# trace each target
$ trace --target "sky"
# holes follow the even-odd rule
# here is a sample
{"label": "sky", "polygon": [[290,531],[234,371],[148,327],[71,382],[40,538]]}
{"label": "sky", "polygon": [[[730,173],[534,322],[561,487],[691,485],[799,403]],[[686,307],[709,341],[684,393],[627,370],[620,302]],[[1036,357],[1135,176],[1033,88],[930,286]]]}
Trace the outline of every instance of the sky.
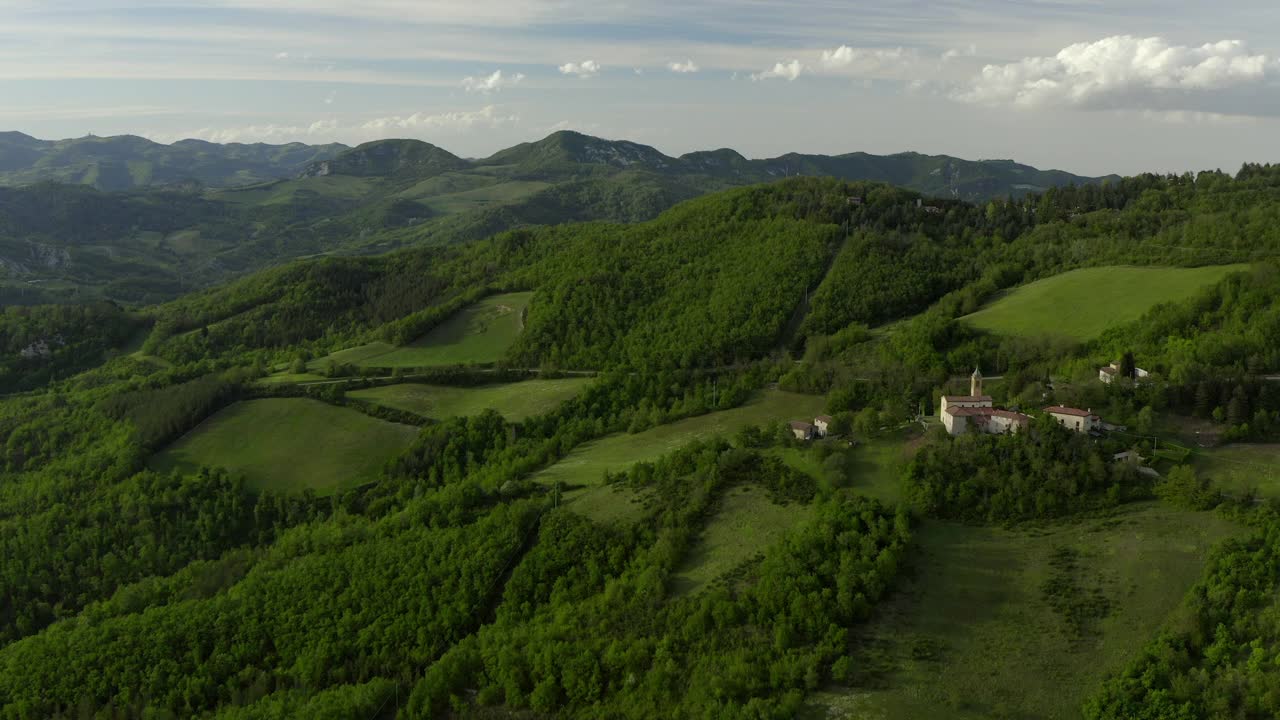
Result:
{"label": "sky", "polygon": [[358,0],[0,0],[0,127],[47,139],[135,133],[163,143],[190,137],[222,142],[362,142],[390,137],[424,139],[462,156],[477,157],[563,129],[650,144],[671,155],[730,146],[749,157],[770,157],[789,152],[825,153],[914,151],[975,159],[1002,158],[1085,174],[1235,170],[1243,161],[1280,162],[1280,3],[1270,0],[964,0],[872,2],[854,0]]}

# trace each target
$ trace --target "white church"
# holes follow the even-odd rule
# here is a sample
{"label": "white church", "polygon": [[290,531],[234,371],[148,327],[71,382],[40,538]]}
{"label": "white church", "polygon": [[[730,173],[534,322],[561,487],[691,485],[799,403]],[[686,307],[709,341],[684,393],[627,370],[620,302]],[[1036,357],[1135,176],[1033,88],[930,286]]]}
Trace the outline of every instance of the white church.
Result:
{"label": "white church", "polygon": [[994,408],[992,397],[983,394],[982,388],[983,380],[981,372],[976,368],[971,377],[970,395],[966,396],[941,396],[939,412],[942,422],[950,435],[957,436],[973,432],[991,434],[1002,434],[1018,432],[1030,426],[1031,416],[1007,410]]}

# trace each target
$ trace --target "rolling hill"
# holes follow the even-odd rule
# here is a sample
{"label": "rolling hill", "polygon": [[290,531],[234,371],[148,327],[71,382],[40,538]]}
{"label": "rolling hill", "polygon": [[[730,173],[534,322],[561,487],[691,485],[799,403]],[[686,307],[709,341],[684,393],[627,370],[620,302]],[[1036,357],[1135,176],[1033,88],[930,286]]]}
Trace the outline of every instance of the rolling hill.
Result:
{"label": "rolling hill", "polygon": [[57,140],[40,140],[19,132],[0,132],[0,186],[14,186],[46,181],[88,185],[107,191],[197,183],[212,186],[233,186],[296,175],[313,162],[334,157],[348,148],[339,144],[311,145],[292,143],[282,145],[229,143],[221,144],[193,139],[184,140],[167,145],[136,136],[97,137]]}
{"label": "rolling hill", "polygon": [[469,242],[517,227],[600,220],[631,223],[647,220],[683,201],[712,192],[801,175],[888,182],[939,197],[977,201],[1004,196],[1019,196],[1051,186],[1103,181],[1003,161],[971,161],[910,153],[881,157],[857,153],[837,156],[793,155],[753,161],[727,149],[670,157],[649,146],[561,131],[535,142],[521,144],[480,160],[466,160],[432,144],[416,140],[382,140],[351,148],[338,145],[220,145],[190,139],[166,146],[133,136],[43,142],[19,133],[0,134],[0,298],[13,303],[66,302],[89,296],[133,303],[154,302],[291,259],[326,254],[377,254],[405,246]]}

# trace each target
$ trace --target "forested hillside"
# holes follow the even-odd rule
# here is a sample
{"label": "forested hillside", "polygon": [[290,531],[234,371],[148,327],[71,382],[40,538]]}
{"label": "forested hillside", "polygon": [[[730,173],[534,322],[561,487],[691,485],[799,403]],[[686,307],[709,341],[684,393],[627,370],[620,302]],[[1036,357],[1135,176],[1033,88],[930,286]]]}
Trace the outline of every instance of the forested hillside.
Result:
{"label": "forested hillside", "polygon": [[[875,705],[897,691],[896,718],[923,697],[945,716],[1062,717],[1043,708],[1065,696],[1090,717],[1270,717],[1274,712],[1275,497],[1223,487],[1167,438],[1205,428],[1242,442],[1280,439],[1280,265],[1280,169],[1247,165],[1238,175],[1150,176],[976,204],[877,183],[803,177],[711,194],[670,206],[626,188],[662,176],[664,159],[640,145],[602,146],[571,136],[515,149],[486,168],[530,167],[526,197],[559,192],[564,208],[581,208],[578,191],[623,214],[651,201],[655,217],[507,229],[467,243],[422,244],[379,255],[308,258],[138,309],[104,303],[6,308],[0,323],[0,595],[0,717],[794,718],[835,696]],[[1229,265],[1198,293],[1078,341],[1046,333],[999,334],[964,319],[1009,289],[1080,267]],[[272,206],[330,203],[294,180],[206,195],[138,193],[119,217],[90,188],[13,189],[64,194],[78,215],[31,211],[17,199],[12,215],[61,233],[162,223],[215,208],[261,223]],[[255,443],[253,485],[218,453],[239,453],[227,416],[276,437],[340,417],[402,437],[356,478],[308,478],[294,450]],[[471,193],[451,154],[409,143],[386,153],[377,145],[312,169],[334,198],[369,186],[415,188],[387,217],[432,205],[436,187]],[[932,405],[978,365],[993,376],[987,389],[1001,406],[1038,414],[1049,402],[1092,408],[1118,430],[1072,433],[1044,415],[1019,435],[949,437]],[[534,394],[529,378],[569,375],[577,387],[515,416],[489,410],[438,413],[379,402],[384,392]],[[491,336],[500,320],[506,342],[480,361],[378,366],[378,358]],[[1027,699],[1007,665],[1073,685],[1057,695]],[[938,595],[974,620],[911,625]],[[216,436],[215,449],[190,466],[162,462],[178,446]],[[587,161],[606,179],[541,185]],[[1097,368],[1109,362],[1150,371],[1103,385]],[[323,409],[303,422],[254,410],[263,406]],[[1211,552],[1189,529],[1211,525],[1230,541]],[[351,452],[305,435],[309,456]],[[830,437],[812,439],[810,422],[824,412]],[[1032,635],[1055,657],[1020,653]],[[1145,575],[1130,577],[1114,558],[1132,558]],[[981,681],[955,681],[958,666]]]}
{"label": "forested hillside", "polygon": [[99,137],[93,136],[55,141],[40,140],[18,132],[0,132],[0,186],[15,186],[48,181],[92,186],[101,190],[114,191],[192,183],[214,186],[233,186],[296,175],[313,162],[334,157],[347,148],[341,144],[311,145],[296,143],[281,145],[231,143],[221,144],[189,139],[166,145],[135,136]]}
{"label": "forested hillside", "polygon": [[858,153],[834,157],[789,155],[769,160],[747,160],[728,150],[671,158],[648,146],[561,132],[472,161],[420,140],[381,140],[356,147],[217,145],[191,139],[167,146],[132,137],[45,142],[14,133],[0,135],[0,185],[16,186],[0,195],[0,296],[10,303],[73,302],[88,296],[135,304],[153,303],[292,259],[320,254],[375,254],[407,246],[469,242],[513,228],[599,220],[630,223],[651,219],[680,202],[718,190],[796,176],[830,176],[847,180],[889,182],[940,197],[976,200],[1023,195],[1052,186],[1102,181],[1053,171],[1048,173],[1005,161],[973,162],[912,154],[878,157]]}

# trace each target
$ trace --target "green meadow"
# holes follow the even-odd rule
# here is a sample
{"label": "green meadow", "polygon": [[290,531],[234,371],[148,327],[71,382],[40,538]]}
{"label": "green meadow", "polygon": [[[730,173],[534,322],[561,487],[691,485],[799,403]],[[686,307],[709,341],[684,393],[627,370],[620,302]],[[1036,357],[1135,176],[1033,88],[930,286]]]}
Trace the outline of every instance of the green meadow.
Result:
{"label": "green meadow", "polygon": [[1061,336],[1082,342],[1095,338],[1109,328],[1135,321],[1157,304],[1184,299],[1204,287],[1215,284],[1230,274],[1246,269],[1248,265],[1224,265],[1190,268],[1114,266],[1075,270],[1050,277],[1016,288],[978,311],[961,319],[974,327],[1000,335],[1023,336]]}
{"label": "green meadow", "polygon": [[717,435],[729,436],[745,425],[755,425],[809,418],[821,412],[825,404],[825,397],[770,390],[761,393],[750,402],[740,407],[684,419],[634,434],[620,433],[581,445],[559,462],[532,476],[534,481],[545,484],[562,483],[569,486],[600,486],[605,471],[620,471],[638,462],[654,460],[695,440],[708,439]]}
{"label": "green meadow", "polygon": [[[1011,529],[927,521],[916,530],[916,549],[902,581],[858,637],[864,682],[853,688],[822,692],[813,697],[811,718],[844,718],[974,720],[993,718],[1078,718],[1083,701],[1106,679],[1123,669],[1166,622],[1173,622],[1186,591],[1198,580],[1208,552],[1216,543],[1244,531],[1212,513],[1192,513],[1150,503],[1125,507],[1107,516]],[[1099,603],[1079,616],[1087,618],[1077,626],[1069,621],[1070,611],[1049,605],[1046,586],[1057,580],[1055,598]],[[1058,564],[1068,552],[1075,558],[1069,571]]]}
{"label": "green meadow", "polygon": [[486,409],[494,409],[511,421],[519,421],[528,417],[548,412],[579,393],[592,379],[585,376],[559,379],[535,379],[515,383],[497,384],[466,388],[408,383],[351,391],[348,396],[435,419],[475,415]]}
{"label": "green meadow", "polygon": [[719,499],[712,515],[671,580],[673,590],[677,595],[697,592],[743,563],[765,552],[783,538],[788,530],[809,515],[812,506],[795,503],[781,505],[773,502],[765,489],[757,485],[730,487]]}
{"label": "green meadow", "polygon": [[532,297],[531,291],[491,296],[461,310],[418,340],[399,347],[381,341],[337,352],[310,364],[316,368],[322,368],[329,362],[378,367],[422,367],[497,362],[514,342],[522,329],[522,314]]}
{"label": "green meadow", "polygon": [[1229,494],[1236,494],[1255,491],[1266,498],[1280,498],[1280,444],[1231,444],[1216,448],[1196,450],[1192,456],[1197,472],[1211,480],[1213,487]]}
{"label": "green meadow", "polygon": [[417,435],[418,428],[375,419],[354,410],[329,405],[316,400],[296,398],[275,398],[238,402],[213,415],[152,459],[152,466],[161,471],[176,469],[189,473],[201,466],[219,466],[242,476],[251,488],[284,491],[311,489],[322,495],[338,489],[356,486],[376,479],[385,461],[405,449]]}

